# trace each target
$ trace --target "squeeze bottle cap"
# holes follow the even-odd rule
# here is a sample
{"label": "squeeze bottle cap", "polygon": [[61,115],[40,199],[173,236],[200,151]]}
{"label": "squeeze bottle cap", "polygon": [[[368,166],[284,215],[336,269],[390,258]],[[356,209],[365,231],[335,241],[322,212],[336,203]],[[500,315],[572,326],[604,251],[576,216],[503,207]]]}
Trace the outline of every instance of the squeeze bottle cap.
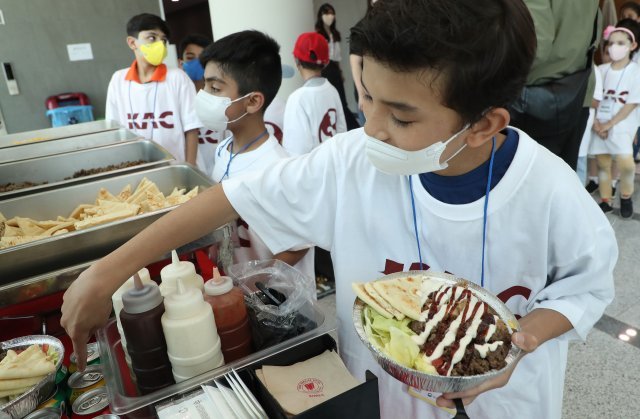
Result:
{"label": "squeeze bottle cap", "polygon": [[213,267],[213,277],[210,281],[205,282],[204,287],[205,294],[212,296],[216,296],[224,294],[230,291],[233,287],[233,283],[231,278],[227,276],[221,276],[219,272],[217,267]]}
{"label": "squeeze bottle cap", "polygon": [[164,267],[160,273],[162,282],[166,282],[166,285],[170,286],[177,286],[176,282],[178,278],[192,278],[197,276],[195,267],[192,263],[185,261],[180,261],[178,257],[177,253],[174,249],[172,252],[172,263]]}
{"label": "squeeze bottle cap", "polygon": [[182,278],[177,278],[177,292],[169,295],[165,299],[165,314],[168,318],[175,319],[183,319],[194,316],[202,309],[202,305],[205,304],[202,294],[198,289],[190,287],[184,285]]}
{"label": "squeeze bottle cap", "polygon": [[139,314],[151,310],[163,302],[163,298],[158,287],[155,283],[143,283],[137,272],[134,276],[134,287],[123,294],[122,299],[124,311],[130,314]]}

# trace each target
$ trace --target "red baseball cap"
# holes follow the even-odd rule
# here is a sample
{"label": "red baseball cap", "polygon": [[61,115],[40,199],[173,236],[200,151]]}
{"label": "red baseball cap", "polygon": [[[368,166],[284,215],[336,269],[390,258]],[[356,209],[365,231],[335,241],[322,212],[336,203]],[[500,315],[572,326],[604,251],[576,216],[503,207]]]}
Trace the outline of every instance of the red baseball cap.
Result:
{"label": "red baseball cap", "polygon": [[[327,65],[329,62],[329,48],[327,40],[323,36],[316,32],[308,32],[300,35],[297,39],[294,48],[293,54],[295,58],[301,61],[314,64],[323,65]],[[311,57],[314,52],[315,58]]]}

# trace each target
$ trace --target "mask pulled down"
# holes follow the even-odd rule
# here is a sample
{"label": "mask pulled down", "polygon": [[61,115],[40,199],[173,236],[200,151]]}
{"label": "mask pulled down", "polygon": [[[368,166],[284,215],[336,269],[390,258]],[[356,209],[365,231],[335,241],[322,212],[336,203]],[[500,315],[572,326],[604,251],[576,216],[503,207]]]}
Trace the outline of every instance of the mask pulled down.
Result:
{"label": "mask pulled down", "polygon": [[370,162],[381,172],[393,175],[400,175],[404,176],[437,171],[442,170],[448,167],[448,162],[465,148],[466,143],[445,161],[441,163],[441,157],[448,144],[459,136],[471,126],[468,124],[448,139],[444,141],[440,141],[420,150],[414,151],[407,151],[391,145],[372,137],[367,136],[366,141],[366,154]]}

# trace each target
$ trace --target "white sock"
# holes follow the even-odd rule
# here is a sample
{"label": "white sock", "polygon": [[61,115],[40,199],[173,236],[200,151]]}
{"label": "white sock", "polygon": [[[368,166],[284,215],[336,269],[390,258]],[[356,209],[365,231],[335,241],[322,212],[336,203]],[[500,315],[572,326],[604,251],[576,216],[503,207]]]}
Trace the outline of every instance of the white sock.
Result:
{"label": "white sock", "polygon": [[593,182],[598,183],[599,179],[598,176],[589,176],[589,180],[591,181],[595,181]]}
{"label": "white sock", "polygon": [[618,179],[614,179],[612,182],[612,187],[615,188],[617,187]]}

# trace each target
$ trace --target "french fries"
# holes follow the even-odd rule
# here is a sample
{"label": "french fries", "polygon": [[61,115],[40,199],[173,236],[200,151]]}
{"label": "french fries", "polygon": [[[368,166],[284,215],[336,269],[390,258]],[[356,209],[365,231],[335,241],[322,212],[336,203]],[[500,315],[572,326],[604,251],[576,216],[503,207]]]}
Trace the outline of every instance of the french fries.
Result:
{"label": "french fries", "polygon": [[198,186],[188,192],[184,189],[174,188],[171,194],[165,197],[156,184],[145,177],[141,180],[136,189],[132,191],[131,185],[127,185],[116,195],[101,187],[94,204],[80,204],[70,213],[69,217],[58,216],[55,220],[40,221],[22,217],[14,217],[8,220],[0,212],[0,249],[84,229],[177,205],[184,203],[198,194]]}

